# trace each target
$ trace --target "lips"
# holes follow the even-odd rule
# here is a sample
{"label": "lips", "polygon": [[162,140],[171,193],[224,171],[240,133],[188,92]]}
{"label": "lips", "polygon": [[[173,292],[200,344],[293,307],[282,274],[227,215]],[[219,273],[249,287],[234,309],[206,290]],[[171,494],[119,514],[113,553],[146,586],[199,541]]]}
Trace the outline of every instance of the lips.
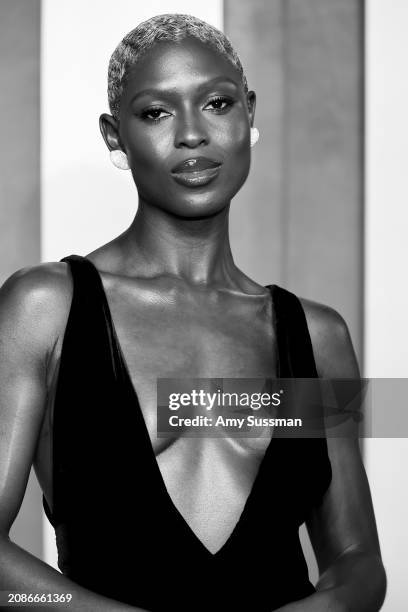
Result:
{"label": "lips", "polygon": [[172,173],[176,174],[187,173],[199,172],[205,170],[207,170],[218,167],[222,164],[221,163],[206,157],[196,157],[187,159],[177,165],[172,169]]}

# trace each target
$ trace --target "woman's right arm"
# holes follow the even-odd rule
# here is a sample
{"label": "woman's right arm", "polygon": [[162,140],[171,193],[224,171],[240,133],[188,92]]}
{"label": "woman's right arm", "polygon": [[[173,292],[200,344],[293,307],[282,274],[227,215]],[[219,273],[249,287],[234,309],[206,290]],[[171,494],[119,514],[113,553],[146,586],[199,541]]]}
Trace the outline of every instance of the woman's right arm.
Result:
{"label": "woman's right arm", "polygon": [[[45,264],[22,270],[10,277],[0,290],[0,592],[15,591],[20,593],[35,594],[49,593],[72,594],[70,604],[47,604],[47,610],[80,612],[141,610],[107,598],[81,587],[53,568],[21,548],[9,539],[9,531],[20,509],[34,457],[44,413],[47,390],[47,363],[58,336],[65,327],[72,291],[65,264]],[[10,609],[17,610],[14,605]]]}

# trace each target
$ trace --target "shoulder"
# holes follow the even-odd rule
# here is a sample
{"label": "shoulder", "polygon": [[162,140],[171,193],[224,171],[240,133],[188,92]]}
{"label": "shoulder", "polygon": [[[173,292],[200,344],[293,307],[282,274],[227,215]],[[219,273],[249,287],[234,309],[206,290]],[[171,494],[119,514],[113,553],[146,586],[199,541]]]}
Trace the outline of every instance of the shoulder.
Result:
{"label": "shoulder", "polygon": [[72,282],[67,263],[61,262],[51,262],[23,268],[17,271],[8,278],[0,289],[0,325],[3,333],[18,337],[32,338],[37,337],[47,343],[57,337],[61,326],[67,318],[72,298]]}
{"label": "shoulder", "polygon": [[339,312],[327,305],[304,298],[299,298],[305,314],[313,348],[317,369],[320,377],[331,378],[356,378],[360,377],[358,364],[347,324]]}
{"label": "shoulder", "polygon": [[38,304],[45,306],[48,304],[62,303],[72,296],[72,282],[67,263],[61,262],[49,262],[33,266],[26,267],[18,270],[9,277],[0,289],[1,299],[0,304],[9,301],[13,301],[17,304],[34,307]]}

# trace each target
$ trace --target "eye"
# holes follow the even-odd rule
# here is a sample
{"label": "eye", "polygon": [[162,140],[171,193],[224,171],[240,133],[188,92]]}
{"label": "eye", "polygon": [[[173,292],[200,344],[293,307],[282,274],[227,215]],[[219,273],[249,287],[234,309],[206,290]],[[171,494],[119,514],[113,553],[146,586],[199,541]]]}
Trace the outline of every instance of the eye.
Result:
{"label": "eye", "polygon": [[205,108],[206,108],[211,105],[214,108],[211,110],[218,111],[223,111],[225,110],[233,104],[232,100],[226,97],[222,96],[218,96],[213,98],[208,102],[208,103]]}
{"label": "eye", "polygon": [[[165,118],[165,117],[171,115],[163,109],[159,107],[154,107],[156,108],[151,108],[147,109],[141,113],[141,117],[146,120],[154,122],[158,122]],[[163,115],[165,116],[160,116]]]}

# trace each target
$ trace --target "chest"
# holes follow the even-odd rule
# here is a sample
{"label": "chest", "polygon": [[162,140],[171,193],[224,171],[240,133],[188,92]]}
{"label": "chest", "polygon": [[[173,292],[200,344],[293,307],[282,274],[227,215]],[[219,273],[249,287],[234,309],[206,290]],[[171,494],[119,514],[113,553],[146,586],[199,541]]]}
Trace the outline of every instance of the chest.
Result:
{"label": "chest", "polygon": [[171,373],[177,374],[210,376],[247,375],[262,376],[265,372],[270,376],[276,352],[276,341],[270,303],[261,306],[236,304],[235,308],[227,301],[214,305],[202,299],[192,303],[182,301],[165,307],[161,304],[140,302],[134,309],[125,301],[119,302],[113,298],[110,303],[112,317],[120,348],[133,378],[145,373],[148,377]]}
{"label": "chest", "polygon": [[150,435],[156,449],[160,450],[154,435],[156,427],[157,379],[162,378],[258,378],[275,377],[277,372],[277,342],[273,320],[271,299],[269,295],[252,303],[226,298],[213,303],[211,299],[195,296],[191,299],[175,301],[159,299],[139,299],[136,310],[126,299],[117,300],[112,292],[109,296],[109,304],[119,352],[137,396]]}

